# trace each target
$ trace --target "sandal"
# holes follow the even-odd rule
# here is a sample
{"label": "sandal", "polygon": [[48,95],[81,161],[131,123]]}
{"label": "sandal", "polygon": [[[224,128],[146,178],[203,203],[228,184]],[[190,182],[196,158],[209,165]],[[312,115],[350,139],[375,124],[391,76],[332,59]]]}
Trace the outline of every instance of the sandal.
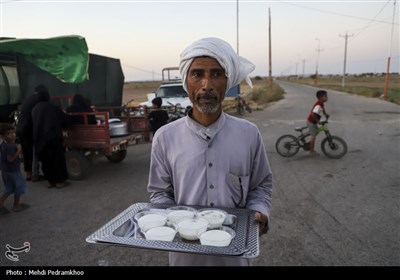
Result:
{"label": "sandal", "polygon": [[21,203],[19,208],[13,208],[14,213],[15,212],[19,212],[29,208],[31,206],[28,204]]}

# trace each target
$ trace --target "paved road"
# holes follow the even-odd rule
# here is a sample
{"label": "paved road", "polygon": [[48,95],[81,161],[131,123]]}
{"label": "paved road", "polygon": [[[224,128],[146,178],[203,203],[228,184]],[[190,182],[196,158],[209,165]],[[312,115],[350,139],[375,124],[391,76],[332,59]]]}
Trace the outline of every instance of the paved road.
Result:
{"label": "paved road", "polygon": [[[400,265],[400,225],[399,210],[400,179],[399,175],[400,151],[400,113],[399,106],[379,100],[347,95],[342,93],[330,91],[326,110],[331,114],[330,127],[332,133],[344,138],[348,142],[349,152],[344,158],[337,160],[329,159],[322,155],[317,158],[311,158],[301,151],[292,158],[282,158],[275,152],[274,143],[280,135],[293,132],[293,127],[303,125],[306,116],[315,99],[316,88],[280,82],[286,91],[285,98],[264,110],[243,116],[257,124],[263,136],[274,175],[274,189],[270,232],[261,238],[260,255],[253,263],[258,266],[307,265],[317,266],[342,265],[347,266],[362,265]],[[92,175],[84,181],[71,181],[71,185],[63,189],[48,189],[46,182],[29,183],[29,193],[22,198],[32,206],[29,210],[0,217],[0,266],[97,266],[103,259],[111,266],[168,266],[167,252],[113,246],[88,244],[84,241],[87,236],[135,202],[148,202],[148,194],[146,190],[151,143],[129,147],[128,156],[124,162],[117,164],[110,163],[104,158],[97,159],[93,166]],[[20,254],[19,262],[12,262],[5,258],[6,244],[17,247],[27,241],[31,243],[30,252]],[[11,199],[5,204],[11,208]]]}

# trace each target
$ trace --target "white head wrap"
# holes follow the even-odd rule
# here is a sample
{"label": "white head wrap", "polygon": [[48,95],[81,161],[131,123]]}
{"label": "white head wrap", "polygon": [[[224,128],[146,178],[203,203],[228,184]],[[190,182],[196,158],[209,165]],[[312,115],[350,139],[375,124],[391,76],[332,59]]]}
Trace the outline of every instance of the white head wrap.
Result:
{"label": "white head wrap", "polygon": [[238,55],[228,43],[220,39],[211,37],[201,39],[193,43],[182,52],[180,56],[180,63],[179,67],[183,83],[183,87],[187,92],[187,74],[194,57],[208,56],[216,59],[225,70],[225,74],[227,77],[227,91],[231,88],[241,83],[245,79],[247,83],[252,87],[252,83],[248,75],[255,69],[255,65],[246,59]]}

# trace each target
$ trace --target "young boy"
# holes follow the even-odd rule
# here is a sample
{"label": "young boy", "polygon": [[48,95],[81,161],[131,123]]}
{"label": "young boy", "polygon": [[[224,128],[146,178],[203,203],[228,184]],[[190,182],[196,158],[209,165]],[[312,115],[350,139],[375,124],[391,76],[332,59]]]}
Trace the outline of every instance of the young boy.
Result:
{"label": "young boy", "polygon": [[0,198],[0,215],[9,213],[9,210],[4,205],[5,200],[12,194],[14,194],[14,198],[13,211],[18,212],[27,209],[29,205],[20,202],[21,195],[25,193],[27,189],[27,184],[20,170],[20,165],[21,161],[19,156],[22,153],[20,144],[15,144],[16,135],[15,128],[11,125],[7,124],[2,127],[0,131],[3,141],[0,145],[0,151],[1,155],[0,157],[2,174],[2,178],[4,186],[4,194]]}
{"label": "young boy", "polygon": [[330,115],[326,113],[324,106],[324,103],[327,102],[328,98],[327,93],[325,90],[320,90],[316,92],[316,96],[318,100],[313,106],[309,115],[308,116],[307,121],[307,125],[309,129],[310,135],[311,133],[310,148],[310,155],[314,156],[319,155],[315,152],[314,148],[315,148],[316,137],[318,133],[318,126],[317,126],[320,121],[323,113],[327,119]]}
{"label": "young boy", "polygon": [[169,118],[168,113],[164,110],[161,109],[162,101],[161,97],[157,97],[152,100],[153,108],[154,109],[150,112],[148,116],[151,128],[153,132],[153,137],[155,133],[159,128],[167,123]]}

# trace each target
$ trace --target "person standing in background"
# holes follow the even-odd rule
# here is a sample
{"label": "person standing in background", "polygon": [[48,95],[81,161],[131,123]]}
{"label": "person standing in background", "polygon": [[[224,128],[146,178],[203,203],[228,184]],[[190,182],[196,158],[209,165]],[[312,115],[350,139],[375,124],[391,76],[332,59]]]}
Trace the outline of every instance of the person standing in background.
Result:
{"label": "person standing in background", "polygon": [[169,117],[167,112],[161,108],[162,104],[162,99],[159,97],[157,97],[152,100],[153,108],[153,109],[148,115],[149,120],[151,128],[153,132],[153,137],[157,130],[168,122]]}
{"label": "person standing in background", "polygon": [[33,141],[35,148],[36,154],[42,163],[42,170],[46,179],[49,183],[49,188],[55,187],[60,188],[66,186],[66,181],[68,178],[65,156],[65,149],[63,145],[63,129],[66,129],[70,124],[69,116],[58,107],[50,102],[50,96],[48,92],[41,92],[39,95],[39,101],[32,111],[33,129]]}
{"label": "person standing in background", "polygon": [[0,145],[0,158],[2,174],[2,179],[4,186],[4,192],[0,199],[0,215],[9,213],[9,210],[4,205],[5,200],[12,194],[14,194],[13,212],[18,212],[29,208],[29,205],[24,203],[20,203],[20,199],[22,194],[26,193],[27,188],[27,184],[20,170],[20,166],[21,162],[19,157],[22,153],[21,145],[15,143],[16,137],[15,129],[12,125],[6,124],[1,129],[0,133],[4,141]]}
{"label": "person standing in background", "polygon": [[[66,112],[69,113],[94,112],[93,110],[88,103],[91,100],[85,100],[83,96],[80,94],[75,94],[73,97],[72,103],[71,105],[67,107]],[[74,115],[69,116],[71,120],[71,124],[84,124],[84,116]],[[89,115],[87,116],[88,122],[88,124],[97,124],[97,121],[95,115]]]}
{"label": "person standing in background", "polygon": [[39,164],[38,160],[35,156],[33,145],[33,135],[32,110],[39,101],[39,97],[38,93],[48,92],[47,87],[41,84],[36,86],[33,94],[25,98],[20,107],[20,113],[18,119],[18,123],[16,129],[17,136],[22,148],[23,161],[24,165],[24,170],[26,174],[26,180],[29,181],[33,179],[33,181],[39,181]]}

